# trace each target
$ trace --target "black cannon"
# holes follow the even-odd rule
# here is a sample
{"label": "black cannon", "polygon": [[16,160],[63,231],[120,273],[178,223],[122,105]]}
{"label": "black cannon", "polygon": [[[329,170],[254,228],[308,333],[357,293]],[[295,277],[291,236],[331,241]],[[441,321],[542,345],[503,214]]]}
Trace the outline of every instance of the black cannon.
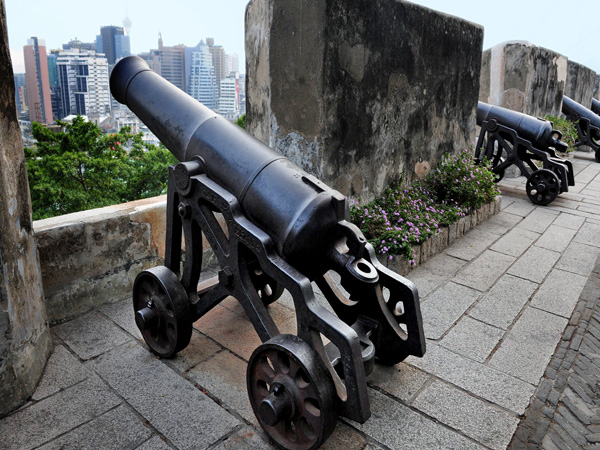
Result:
{"label": "black cannon", "polygon": [[500,107],[478,102],[477,123],[481,128],[475,151],[476,160],[481,161],[484,157],[491,161],[493,171],[496,175],[496,180],[500,181],[505,173],[505,169],[514,164],[520,169],[522,174],[527,178],[526,189],[528,197],[535,203],[541,205],[549,205],[560,193],[568,191],[568,186],[574,186],[574,176],[571,161],[558,157],[556,151],[566,151],[567,145],[561,141],[562,135],[559,131],[554,130],[551,122]]}
{"label": "black cannon", "polygon": [[[347,199],[243,131],[240,127],[219,116],[153,72],[140,57],[126,57],[115,66],[110,81],[112,95],[129,107],[181,162],[169,169],[165,265],[141,272],[134,282],[133,299],[136,323],[152,352],[170,358],[189,344],[193,323],[229,295],[235,297],[245,310],[263,344],[256,349],[249,360],[246,377],[249,398],[258,421],[269,436],[282,448],[315,449],[333,432],[338,414],[362,423],[371,416],[366,381],[375,361],[392,366],[410,355],[422,356],[426,352],[417,290],[411,282],[381,266],[361,231],[349,221]],[[293,299],[297,322],[297,335],[280,334],[267,306],[278,299],[286,289]],[[221,265],[217,277],[198,286],[201,270],[203,233]],[[316,301],[315,287],[320,290],[333,312]],[[186,248],[182,253],[182,237]]]}
{"label": "black cannon", "polygon": [[600,116],[600,101],[593,98],[592,97],[591,111]]}
{"label": "black cannon", "polygon": [[576,127],[579,140],[575,143],[575,147],[585,145],[591,148],[595,153],[595,160],[600,163],[600,117],[592,111],[575,101],[566,96],[563,96],[562,111],[566,118],[574,123]]}

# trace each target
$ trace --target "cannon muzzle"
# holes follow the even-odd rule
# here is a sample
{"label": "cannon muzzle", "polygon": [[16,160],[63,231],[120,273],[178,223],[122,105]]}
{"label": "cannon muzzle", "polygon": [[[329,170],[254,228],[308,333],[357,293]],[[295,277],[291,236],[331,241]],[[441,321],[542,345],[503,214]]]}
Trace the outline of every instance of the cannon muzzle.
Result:
{"label": "cannon muzzle", "polygon": [[[563,96],[562,111],[567,117],[568,119],[577,120],[583,118],[588,120],[591,126],[596,128],[600,128],[600,117],[591,110],[585,107],[577,102],[566,96]],[[596,139],[600,138],[600,136],[597,136]]]}

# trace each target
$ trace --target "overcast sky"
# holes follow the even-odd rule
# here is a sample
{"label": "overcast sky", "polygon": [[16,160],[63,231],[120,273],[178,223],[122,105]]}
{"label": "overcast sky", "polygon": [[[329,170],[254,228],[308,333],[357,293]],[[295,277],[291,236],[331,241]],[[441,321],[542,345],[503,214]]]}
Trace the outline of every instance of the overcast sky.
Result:
{"label": "overcast sky", "polygon": [[[184,44],[191,47],[207,37],[214,37],[216,45],[223,45],[227,53],[238,53],[242,65],[244,60],[244,17],[247,0],[106,0],[98,1],[76,0],[5,0],[7,15],[9,39],[15,72],[24,72],[22,49],[30,36],[44,38],[49,49],[59,48],[74,37],[86,42],[93,41],[101,26],[120,25],[127,14],[133,23],[131,31],[131,51],[135,54],[157,47],[158,32],[162,32],[164,45]],[[600,73],[600,0],[563,1],[547,0],[508,0],[484,2],[480,0],[415,0],[419,4],[478,23],[484,27],[484,49],[509,40],[524,40],[560,53]]]}

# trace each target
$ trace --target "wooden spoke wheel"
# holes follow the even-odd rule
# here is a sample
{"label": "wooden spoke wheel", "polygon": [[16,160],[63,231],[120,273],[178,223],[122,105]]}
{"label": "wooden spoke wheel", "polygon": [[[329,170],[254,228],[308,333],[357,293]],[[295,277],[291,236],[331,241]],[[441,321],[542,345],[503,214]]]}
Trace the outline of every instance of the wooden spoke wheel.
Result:
{"label": "wooden spoke wheel", "polygon": [[556,199],[560,191],[560,182],[556,174],[547,169],[541,169],[533,172],[527,181],[526,186],[527,195],[533,203],[540,205],[547,205]]}
{"label": "wooden spoke wheel", "polygon": [[337,419],[336,401],[337,396],[332,378],[324,363],[312,347],[297,336],[287,335],[278,335],[258,347],[250,358],[247,370],[247,387],[251,405],[261,426],[279,447],[290,450],[305,450],[318,448],[330,435],[335,427]]}
{"label": "wooden spoke wheel", "polygon": [[164,358],[170,358],[189,344],[191,338],[192,328],[189,299],[183,286],[176,275],[165,266],[158,266],[141,272],[135,279],[133,291],[133,303],[136,323],[145,341],[150,348],[152,352]]}

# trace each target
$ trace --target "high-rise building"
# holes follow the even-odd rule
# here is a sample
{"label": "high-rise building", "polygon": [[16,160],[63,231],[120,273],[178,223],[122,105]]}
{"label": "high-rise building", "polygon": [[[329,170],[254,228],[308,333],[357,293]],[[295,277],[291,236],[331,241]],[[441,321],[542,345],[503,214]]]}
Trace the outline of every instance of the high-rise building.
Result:
{"label": "high-rise building", "polygon": [[217,85],[219,86],[221,80],[230,74],[227,68],[227,58],[223,47],[219,45],[218,46],[214,45],[214,38],[207,38],[207,45],[209,49],[212,59]]}
{"label": "high-rise building", "polygon": [[48,62],[49,81],[51,94],[51,101],[53,116],[56,119],[60,119],[67,115],[63,113],[61,97],[61,91],[58,76],[57,58],[60,51],[58,50],[54,50],[47,56]]}
{"label": "high-rise building", "polygon": [[109,80],[108,61],[104,56],[92,51],[81,51],[77,49],[61,52],[57,57],[57,63],[62,100],[62,108],[64,116],[75,114],[86,115],[92,120],[109,115],[111,110],[111,100],[109,86]]}
{"label": "high-rise building", "polygon": [[162,36],[159,32],[158,47],[160,63],[160,75],[182,90],[186,92],[185,77],[185,46],[181,44],[174,46],[164,46]]}
{"label": "high-rise building", "polygon": [[209,48],[202,40],[196,47],[185,49],[186,75],[186,84],[187,88],[186,92],[191,96],[199,101],[205,106],[216,111],[218,107],[218,93],[217,82]]}
{"label": "high-rise building", "polygon": [[161,63],[159,51],[155,49],[137,55],[145,60],[149,66],[151,70],[155,71],[157,74],[161,75]]}
{"label": "high-rise building", "polygon": [[240,72],[239,65],[239,55],[235,53],[234,53],[229,56],[230,65],[230,69],[229,67],[230,72]]}
{"label": "high-rise building", "polygon": [[234,120],[240,115],[239,110],[240,110],[239,97],[239,75],[236,73],[222,79],[220,83],[220,92],[218,113],[229,119]]}
{"label": "high-rise building", "polygon": [[23,113],[23,112],[27,110],[25,89],[25,73],[14,73],[15,93],[15,97],[17,109],[17,114],[19,115]]}
{"label": "high-rise building", "polygon": [[32,121],[47,124],[52,123],[53,119],[51,103],[47,58],[45,42],[37,37],[32,37],[24,48],[24,58],[26,74],[26,83],[27,101],[30,119]]}
{"label": "high-rise building", "polygon": [[130,37],[126,35],[123,27],[111,26],[101,27],[101,34],[96,36],[96,51],[99,53],[104,53],[107,59],[109,64],[113,65],[120,59],[131,54],[130,51]]}
{"label": "high-rise building", "polygon": [[96,42],[86,43],[81,41],[76,38],[69,40],[69,43],[65,44],[62,45],[62,49],[65,50],[70,50],[76,48],[80,49],[81,50],[91,50],[96,51]]}

